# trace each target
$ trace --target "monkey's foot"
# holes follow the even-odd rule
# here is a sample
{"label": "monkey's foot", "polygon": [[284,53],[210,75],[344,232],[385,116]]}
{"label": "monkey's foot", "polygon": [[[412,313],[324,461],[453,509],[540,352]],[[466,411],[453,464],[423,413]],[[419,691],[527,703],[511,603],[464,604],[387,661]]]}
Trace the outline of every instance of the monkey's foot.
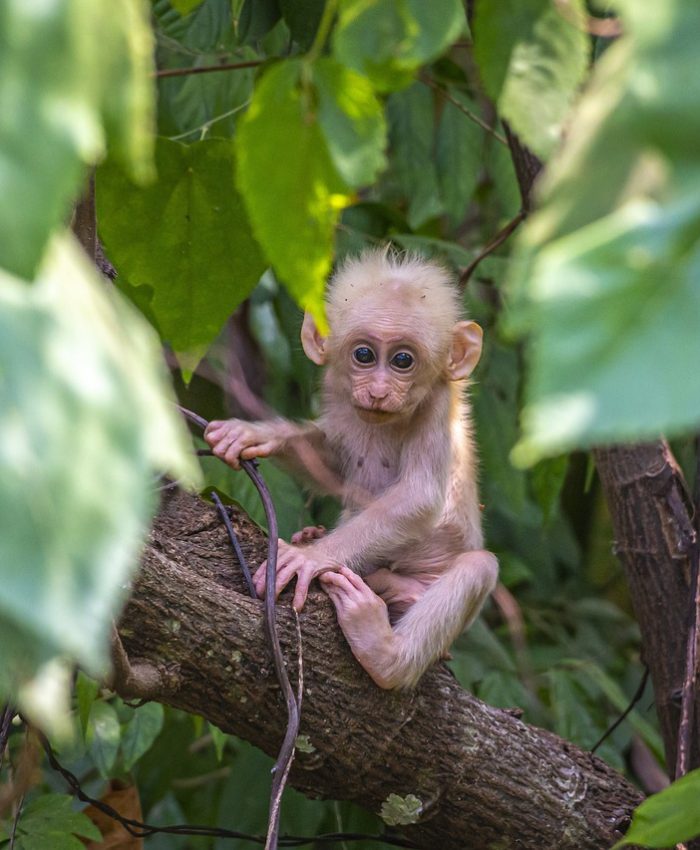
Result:
{"label": "monkey's foot", "polygon": [[326,532],[326,528],[321,525],[316,526],[308,526],[294,533],[291,538],[291,543],[297,545],[302,545],[324,536]]}
{"label": "monkey's foot", "polygon": [[397,637],[392,630],[386,604],[359,576],[344,566],[338,572],[327,572],[318,578],[334,604],[340,626],[353,654],[377,685],[383,688],[393,688],[400,684],[393,672],[397,653]]}

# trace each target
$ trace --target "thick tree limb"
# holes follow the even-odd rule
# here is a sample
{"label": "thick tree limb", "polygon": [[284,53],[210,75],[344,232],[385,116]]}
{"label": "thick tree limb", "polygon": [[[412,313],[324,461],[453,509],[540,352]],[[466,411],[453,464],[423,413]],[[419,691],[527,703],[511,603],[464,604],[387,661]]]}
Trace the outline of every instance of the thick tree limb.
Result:
{"label": "thick tree limb", "polygon": [[[352,800],[377,813],[390,793],[418,796],[424,806],[419,824],[405,828],[406,835],[426,848],[509,847],[538,850],[602,850],[611,846],[641,797],[637,790],[599,759],[545,731],[526,725],[508,712],[490,707],[465,692],[443,666],[431,669],[414,692],[398,693],[379,690],[354,660],[336,624],[334,610],[322,592],[312,594],[301,616],[305,678],[301,734],[308,736],[314,751],[297,753],[290,783],[310,796]],[[133,664],[161,671],[161,701],[202,715],[223,729],[247,739],[270,754],[276,754],[285,729],[286,711],[274,676],[271,653],[263,630],[262,603],[248,598],[232,556],[225,531],[214,509],[196,498],[170,492],[145,549],[141,573],[120,625],[121,638]],[[283,596],[278,614],[280,636],[293,683],[296,679],[297,636],[289,601]],[[239,513],[233,521],[251,564],[265,558],[265,543],[261,532]]]}

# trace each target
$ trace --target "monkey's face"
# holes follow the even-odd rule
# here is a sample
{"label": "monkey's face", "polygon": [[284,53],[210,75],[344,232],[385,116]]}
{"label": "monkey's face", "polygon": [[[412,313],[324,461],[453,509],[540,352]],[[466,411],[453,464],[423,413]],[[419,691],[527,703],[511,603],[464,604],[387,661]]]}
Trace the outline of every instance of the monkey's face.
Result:
{"label": "monkey's face", "polygon": [[358,416],[364,421],[375,424],[389,423],[410,416],[426,395],[432,382],[426,373],[424,351],[409,334],[395,332],[383,333],[375,329],[371,332],[361,332],[346,340],[339,355],[348,381],[351,402]]}

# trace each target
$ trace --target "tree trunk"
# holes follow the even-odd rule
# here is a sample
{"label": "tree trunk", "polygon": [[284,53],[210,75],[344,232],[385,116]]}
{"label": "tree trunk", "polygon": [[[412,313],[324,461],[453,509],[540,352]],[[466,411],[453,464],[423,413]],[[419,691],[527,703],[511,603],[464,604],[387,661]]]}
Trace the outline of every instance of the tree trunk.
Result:
{"label": "tree trunk", "polygon": [[[650,444],[607,447],[596,449],[594,456],[612,518],[615,537],[615,549],[620,558],[628,580],[635,614],[641,630],[643,658],[650,670],[664,743],[667,767],[671,778],[675,772],[680,714],[680,694],[686,672],[686,650],[691,616],[694,612],[694,595],[690,580],[690,564],[697,533],[693,523],[694,511],[682,474],[666,442],[658,440]],[[525,211],[532,210],[533,185],[542,167],[539,159],[523,146],[506,123],[505,128]],[[700,766],[700,701],[696,690],[688,769]]]}
{"label": "tree trunk", "polygon": [[[642,634],[643,659],[649,668],[654,686],[656,708],[664,740],[668,772],[673,776],[676,756],[680,715],[680,696],[684,678],[690,613],[693,596],[690,586],[691,559],[696,538],[692,520],[692,509],[682,474],[665,442],[659,441],[649,444],[598,449],[594,455],[612,517],[615,536],[614,548],[622,563],[628,580],[634,609]],[[691,732],[690,768],[700,766],[700,708],[696,701],[695,719]]]}
{"label": "tree trunk", "polygon": [[[619,837],[641,795],[621,776],[596,757],[546,731],[526,725],[510,712],[487,706],[463,690],[443,665],[428,670],[415,691],[398,693],[379,690],[353,658],[336,623],[334,610],[322,591],[312,593],[300,618],[304,687],[301,728],[313,751],[297,752],[290,783],[309,796],[351,800],[376,813],[390,794],[417,796],[422,806],[417,824],[401,828],[407,836],[425,848],[458,848],[517,847],[526,850],[605,850]],[[262,603],[247,597],[224,530],[215,510],[196,498],[178,492],[168,495],[146,545],[141,572],[118,629],[137,676],[150,683],[149,697],[201,715],[224,730],[247,739],[272,756],[278,751],[286,723],[285,707],[273,673],[271,653],[263,631]],[[294,615],[285,592],[278,607],[279,634],[293,684],[297,682],[299,648]],[[265,558],[265,537],[244,515],[236,514],[233,521],[251,565]],[[124,697],[144,691],[117,685]]]}

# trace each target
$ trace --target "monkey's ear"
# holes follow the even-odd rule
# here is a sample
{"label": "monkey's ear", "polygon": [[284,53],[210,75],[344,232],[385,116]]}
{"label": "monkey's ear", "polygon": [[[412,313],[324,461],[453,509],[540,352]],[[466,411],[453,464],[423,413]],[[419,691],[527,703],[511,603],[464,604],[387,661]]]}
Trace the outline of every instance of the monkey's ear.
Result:
{"label": "monkey's ear", "polygon": [[323,365],[326,359],[325,346],[326,339],[320,335],[314,320],[311,314],[306,311],[301,330],[301,338],[302,346],[307,357],[317,365]]}
{"label": "monkey's ear", "polygon": [[454,327],[452,333],[452,344],[448,360],[447,370],[451,380],[459,380],[469,376],[477,364],[481,356],[483,331],[479,325],[472,321],[460,321]]}

